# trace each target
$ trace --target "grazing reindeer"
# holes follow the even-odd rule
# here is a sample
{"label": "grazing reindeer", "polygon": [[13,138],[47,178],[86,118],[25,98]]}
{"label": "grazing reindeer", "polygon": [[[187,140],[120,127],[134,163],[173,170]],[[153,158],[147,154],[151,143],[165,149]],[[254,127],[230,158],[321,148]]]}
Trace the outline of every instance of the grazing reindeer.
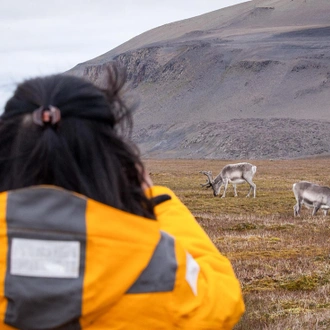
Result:
{"label": "grazing reindeer", "polygon": [[208,180],[205,184],[201,184],[202,187],[206,187],[208,188],[212,187],[214,196],[219,196],[222,185],[224,185],[224,192],[221,198],[224,198],[227,190],[228,183],[232,183],[233,185],[235,197],[237,196],[236,185],[242,183],[246,182],[250,185],[250,189],[246,197],[249,197],[253,188],[254,199],[256,196],[256,186],[252,180],[256,172],[257,167],[249,163],[239,163],[235,164],[230,164],[225,166],[218,175],[218,176],[213,179],[211,171],[201,171],[201,173],[207,176]]}
{"label": "grazing reindeer", "polygon": [[313,208],[312,215],[313,217],[320,208],[324,210],[324,215],[327,215],[328,211],[330,207],[330,187],[322,186],[305,181],[301,181],[293,184],[293,192],[297,202],[294,206],[294,216],[300,216],[301,205],[304,204],[308,208]]}

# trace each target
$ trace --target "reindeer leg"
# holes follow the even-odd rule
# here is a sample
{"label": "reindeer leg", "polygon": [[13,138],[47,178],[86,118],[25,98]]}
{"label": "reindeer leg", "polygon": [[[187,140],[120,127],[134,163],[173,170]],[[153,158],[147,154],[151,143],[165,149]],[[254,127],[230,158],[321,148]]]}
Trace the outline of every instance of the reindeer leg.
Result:
{"label": "reindeer leg", "polygon": [[237,195],[236,184],[233,183],[234,192],[234,196],[237,197]]}
{"label": "reindeer leg", "polygon": [[313,203],[314,208],[313,209],[312,216],[314,216],[320,208],[321,206],[321,204],[316,202]]}
{"label": "reindeer leg", "polygon": [[250,186],[250,189],[246,197],[249,197],[250,195],[251,190],[253,189],[253,196],[255,199],[256,195],[256,186],[252,180],[246,179],[245,179]]}
{"label": "reindeer leg", "polygon": [[221,183],[218,194],[219,196],[221,192],[221,189],[223,185]]}
{"label": "reindeer leg", "polygon": [[299,201],[297,201],[297,205],[296,203],[293,208],[294,210],[294,216],[300,216],[301,202]]}
{"label": "reindeer leg", "polygon": [[220,197],[222,198],[226,197],[225,196],[228,184],[228,180],[225,180],[224,185],[224,192],[222,196]]}

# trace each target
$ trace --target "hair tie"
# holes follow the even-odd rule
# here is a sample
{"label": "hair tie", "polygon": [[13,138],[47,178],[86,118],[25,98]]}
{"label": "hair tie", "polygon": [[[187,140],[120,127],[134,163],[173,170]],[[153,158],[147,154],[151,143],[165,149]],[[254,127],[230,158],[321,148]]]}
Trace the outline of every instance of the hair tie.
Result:
{"label": "hair tie", "polygon": [[61,113],[60,111],[57,107],[50,105],[45,110],[43,106],[42,106],[32,112],[32,116],[34,123],[40,126],[44,126],[46,124],[56,125],[59,122],[61,118]]}

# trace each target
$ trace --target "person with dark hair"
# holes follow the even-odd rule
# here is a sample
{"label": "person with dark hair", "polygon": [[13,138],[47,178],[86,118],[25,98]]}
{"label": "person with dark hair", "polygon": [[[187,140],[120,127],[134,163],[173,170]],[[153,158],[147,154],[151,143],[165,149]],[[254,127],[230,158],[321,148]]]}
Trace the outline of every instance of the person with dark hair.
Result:
{"label": "person with dark hair", "polygon": [[169,188],[154,185],[143,165],[137,148],[130,139],[132,128],[132,109],[125,104],[123,92],[125,77],[122,70],[113,65],[109,68],[107,86],[103,89],[84,79],[64,74],[55,75],[27,80],[20,84],[6,105],[0,120],[0,329],[65,329],[70,330],[87,329],[91,330],[110,329],[232,329],[244,311],[244,304],[239,283],[228,259],[222,256],[192,215]]}

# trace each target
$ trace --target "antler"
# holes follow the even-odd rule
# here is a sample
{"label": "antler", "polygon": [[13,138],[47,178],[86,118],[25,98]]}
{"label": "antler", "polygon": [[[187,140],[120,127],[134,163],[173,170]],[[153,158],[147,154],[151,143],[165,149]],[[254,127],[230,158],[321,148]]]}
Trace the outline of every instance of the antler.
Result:
{"label": "antler", "polygon": [[212,185],[213,180],[212,173],[211,171],[201,171],[199,172],[207,176],[208,180],[205,184],[201,184],[202,187],[210,188]]}

